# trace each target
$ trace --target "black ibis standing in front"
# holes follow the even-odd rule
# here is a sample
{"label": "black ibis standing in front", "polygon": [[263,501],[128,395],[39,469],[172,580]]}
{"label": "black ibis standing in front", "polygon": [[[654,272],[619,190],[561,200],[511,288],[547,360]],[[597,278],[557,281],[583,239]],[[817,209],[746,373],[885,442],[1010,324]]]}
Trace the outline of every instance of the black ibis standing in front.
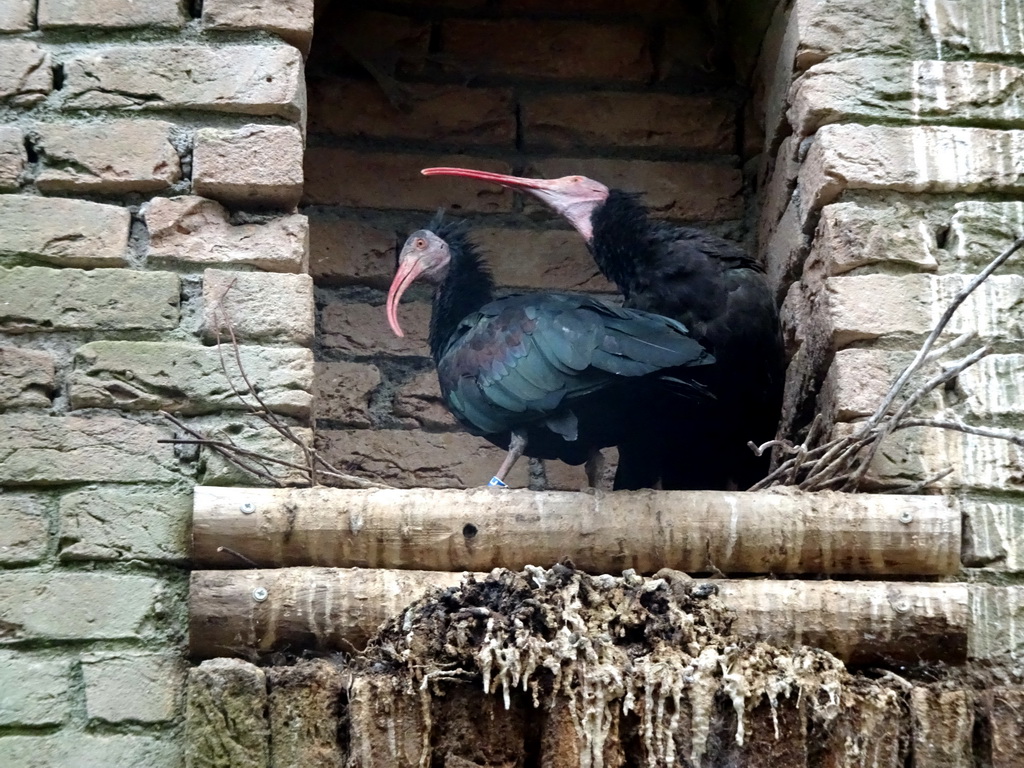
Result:
{"label": "black ibis standing in front", "polygon": [[682,322],[717,359],[709,385],[716,399],[701,430],[675,430],[669,444],[641,443],[619,460],[641,463],[662,461],[662,485],[666,488],[748,488],[767,473],[769,456],[756,457],[746,443],[760,443],[774,438],[780,414],[784,381],[784,352],[777,306],[760,264],[736,244],[700,230],[651,219],[638,196],[578,175],[548,180],[526,178],[459,168],[428,168],[423,174],[459,176],[481,180],[532,193],[569,221],[584,237],[600,271],[623,292],[626,306],[662,314]]}
{"label": "black ibis standing in front", "polygon": [[[435,286],[428,341],[437,369],[442,396],[449,410],[468,431],[508,450],[508,455],[490,484],[503,485],[507,473],[521,455],[580,464],[594,458],[600,448],[624,443],[650,433],[661,419],[657,404],[678,411],[699,412],[711,398],[695,373],[712,369],[714,360],[680,322],[648,312],[612,307],[588,296],[559,293],[522,294],[493,299],[493,280],[460,223],[438,217],[426,228],[412,233],[403,247],[386,302],[387,320],[396,335],[403,335],[396,315],[400,297],[419,278]],[[636,488],[647,484],[646,475],[628,475],[625,468],[616,474],[616,488]]]}

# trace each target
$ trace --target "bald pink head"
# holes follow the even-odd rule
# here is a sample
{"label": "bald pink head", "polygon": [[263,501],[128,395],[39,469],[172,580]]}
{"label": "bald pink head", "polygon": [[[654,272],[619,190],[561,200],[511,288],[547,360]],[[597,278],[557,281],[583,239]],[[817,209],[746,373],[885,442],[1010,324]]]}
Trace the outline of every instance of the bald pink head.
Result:
{"label": "bald pink head", "polygon": [[397,310],[402,294],[419,278],[435,284],[439,283],[447,272],[451,258],[449,247],[445,241],[429,230],[419,230],[410,235],[400,253],[398,267],[389,290],[386,302],[386,314],[389,325],[395,334],[401,338],[404,334],[397,319]]}
{"label": "bald pink head", "polygon": [[538,198],[570,222],[581,234],[588,243],[593,237],[591,218],[594,211],[607,200],[609,189],[601,183],[580,175],[574,175],[548,180],[514,176],[470,169],[440,167],[423,169],[421,173],[427,176],[441,175],[462,177],[491,182],[505,187],[528,192]]}

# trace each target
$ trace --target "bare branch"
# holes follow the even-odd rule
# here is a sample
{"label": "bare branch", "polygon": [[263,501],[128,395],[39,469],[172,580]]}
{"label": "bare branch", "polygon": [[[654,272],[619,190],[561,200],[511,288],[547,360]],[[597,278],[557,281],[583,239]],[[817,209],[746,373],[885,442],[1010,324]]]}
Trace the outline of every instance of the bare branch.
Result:
{"label": "bare branch", "polygon": [[964,424],[958,421],[934,419],[917,418],[919,419],[904,419],[896,429],[903,429],[913,427],[927,427],[947,430],[985,437],[1003,440],[1024,448],[1024,433],[995,428],[980,427]]}
{"label": "bare branch", "polygon": [[954,313],[976,288],[982,284],[992,273],[1024,245],[1024,237],[1020,237],[1008,248],[989,264],[956,294],[926,339],[914,359],[900,375],[869,421],[872,426],[876,424],[883,418],[906,383],[920,368],[924,363],[936,341],[944,331]]}
{"label": "bare branch", "polygon": [[[966,425],[955,419],[909,418],[910,412],[929,395],[990,353],[989,347],[982,347],[959,360],[943,366],[941,371],[920,385],[894,407],[910,380],[927,364],[935,363],[948,354],[963,347],[975,338],[974,333],[965,333],[939,347],[935,346],[957,309],[992,273],[1024,245],[1024,237],[1020,237],[976,275],[954,296],[912,360],[899,375],[873,413],[852,432],[817,445],[818,429],[824,424],[820,414],[815,419],[804,442],[794,449],[784,440],[772,441],[761,446],[752,446],[756,451],[774,447],[793,454],[750,490],[756,490],[778,484],[796,485],[805,491],[838,488],[848,491],[859,490],[882,441],[894,431],[914,426],[941,428],[1008,441],[1024,447],[1024,434],[1006,430]],[[897,488],[894,492],[918,492],[953,472],[951,468],[919,482]]]}

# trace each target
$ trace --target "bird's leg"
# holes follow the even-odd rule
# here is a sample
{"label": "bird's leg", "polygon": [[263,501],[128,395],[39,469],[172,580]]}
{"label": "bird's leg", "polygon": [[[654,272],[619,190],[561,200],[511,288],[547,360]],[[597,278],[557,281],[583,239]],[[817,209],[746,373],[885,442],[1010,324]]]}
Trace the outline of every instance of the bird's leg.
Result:
{"label": "bird's leg", "polygon": [[603,453],[598,449],[592,449],[584,466],[588,482],[589,488],[599,488],[603,478],[605,467],[605,458]]}
{"label": "bird's leg", "polygon": [[524,452],[527,445],[526,433],[514,430],[511,434],[510,442],[506,458],[487,485],[494,487],[507,487],[504,481],[504,478]]}

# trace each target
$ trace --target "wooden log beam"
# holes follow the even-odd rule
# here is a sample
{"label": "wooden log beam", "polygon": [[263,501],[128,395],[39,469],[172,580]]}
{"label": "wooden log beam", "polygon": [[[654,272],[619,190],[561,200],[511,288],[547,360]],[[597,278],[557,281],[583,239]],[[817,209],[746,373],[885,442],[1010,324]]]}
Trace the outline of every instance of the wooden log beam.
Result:
{"label": "wooden log beam", "polygon": [[616,574],[630,567],[646,575],[666,566],[692,574],[812,574],[894,576],[955,575],[960,569],[961,516],[953,501],[937,496],[897,496],[780,491],[751,493],[638,491],[600,494],[479,489],[471,491],[414,489],[405,490],[273,489],[196,487],[193,526],[194,561],[199,568],[305,566],[387,568],[456,571],[504,567],[517,570],[530,563],[547,567],[568,556],[581,571]]}
{"label": "wooden log beam", "polygon": [[[311,568],[192,572],[189,601],[191,653],[196,659],[289,649],[341,650],[350,652],[361,649],[378,626],[432,587],[457,585],[463,575],[449,572]],[[942,660],[952,664],[967,658],[968,590],[963,584],[739,579],[714,581],[726,603],[738,613],[734,631],[745,639],[760,639],[784,646],[802,643],[823,648],[850,662]]]}
{"label": "wooden log beam", "polygon": [[382,622],[395,615],[432,588],[454,586],[462,582],[462,573],[370,569],[290,568],[231,571],[193,571],[190,581],[189,602],[189,633],[191,654],[197,658],[249,655],[289,649],[308,649],[352,652],[361,650]]}

